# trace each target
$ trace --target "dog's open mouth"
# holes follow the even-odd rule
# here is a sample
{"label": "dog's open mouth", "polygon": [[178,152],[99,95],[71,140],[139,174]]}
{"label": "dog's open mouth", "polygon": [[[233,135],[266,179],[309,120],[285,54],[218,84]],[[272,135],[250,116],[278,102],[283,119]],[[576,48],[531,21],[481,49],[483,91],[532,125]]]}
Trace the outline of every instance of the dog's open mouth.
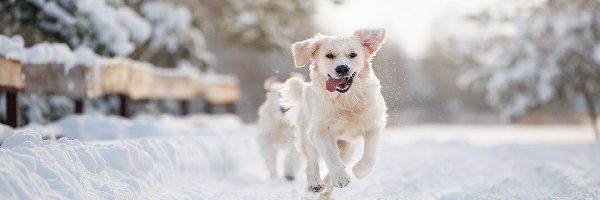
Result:
{"label": "dog's open mouth", "polygon": [[342,77],[337,79],[332,77],[329,74],[328,77],[329,77],[326,83],[326,88],[329,92],[333,92],[337,90],[338,92],[343,93],[347,92],[350,88],[354,79],[356,72],[350,76]]}

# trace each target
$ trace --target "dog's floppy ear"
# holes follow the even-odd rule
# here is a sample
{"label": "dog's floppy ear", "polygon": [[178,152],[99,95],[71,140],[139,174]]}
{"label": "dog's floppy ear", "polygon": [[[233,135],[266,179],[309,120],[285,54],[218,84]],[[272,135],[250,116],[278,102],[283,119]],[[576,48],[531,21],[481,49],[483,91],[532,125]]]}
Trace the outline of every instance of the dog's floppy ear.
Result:
{"label": "dog's floppy ear", "polygon": [[276,76],[272,76],[265,80],[264,84],[264,88],[267,90],[270,90],[272,85],[276,82],[278,78]]}
{"label": "dog's floppy ear", "polygon": [[314,56],[319,49],[320,46],[318,41],[319,41],[320,34],[317,34],[315,37],[301,41],[292,44],[292,52],[294,57],[294,61],[297,68],[303,67],[309,62],[311,57]]}
{"label": "dog's floppy ear", "polygon": [[371,58],[379,49],[385,38],[385,29],[381,28],[382,29],[359,29],[354,32],[354,36],[358,37],[361,41],[363,46],[367,51],[367,52]]}

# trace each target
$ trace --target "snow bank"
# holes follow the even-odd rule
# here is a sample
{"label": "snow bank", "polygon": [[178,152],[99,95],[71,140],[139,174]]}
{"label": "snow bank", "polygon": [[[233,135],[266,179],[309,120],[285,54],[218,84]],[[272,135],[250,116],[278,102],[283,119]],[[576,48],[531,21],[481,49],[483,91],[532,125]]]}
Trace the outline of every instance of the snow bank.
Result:
{"label": "snow bank", "polygon": [[35,134],[24,133],[20,134],[15,134],[9,137],[3,142],[2,147],[3,148],[11,148],[22,145],[31,147],[40,144],[42,140],[42,136],[38,134]]}
{"label": "snow bank", "polygon": [[229,131],[240,129],[243,125],[239,116],[226,114],[213,116],[203,115],[194,115],[181,118],[168,115],[157,116],[149,115],[139,115],[132,119],[128,119],[117,116],[98,114],[88,114],[84,115],[74,115],[68,116],[52,124],[46,125],[41,125],[34,123],[18,129],[14,132],[37,132],[51,138],[64,136],[70,139],[77,139],[83,141],[136,139],[150,137],[181,135],[188,135],[212,133],[225,134]]}
{"label": "snow bank", "polygon": [[14,133],[11,127],[7,126],[3,124],[0,124],[0,143],[10,136],[14,134]]}
{"label": "snow bank", "polygon": [[[255,126],[242,125],[236,116],[194,116],[182,118],[143,115],[132,120],[95,115],[72,116],[51,126],[37,127],[14,131],[19,133],[8,138],[0,150],[0,199],[316,199],[304,190],[306,184],[303,175],[295,182],[289,183],[279,180],[269,180],[255,140],[258,132]],[[501,143],[490,146],[473,145],[456,136],[454,140],[434,141],[425,137],[398,144],[394,137],[413,137],[429,131],[451,130],[438,127],[431,129],[424,127],[416,129],[387,129],[378,161],[372,173],[361,181],[353,178],[349,186],[335,191],[334,197],[338,199],[598,199],[600,195],[600,145],[596,143],[578,142],[566,144],[555,142],[550,144],[516,143]],[[57,141],[42,140],[42,136],[34,132],[48,131],[52,127],[60,131],[73,131],[72,135]],[[92,138],[106,138],[107,133],[127,134],[128,140],[96,140]],[[527,134],[534,129],[504,129],[514,134]],[[361,154],[360,148],[351,163],[356,162]],[[572,134],[581,134],[579,129],[571,129]],[[88,141],[72,140],[77,137]],[[545,137],[555,137],[554,132]],[[462,132],[465,128],[459,128],[456,132]],[[494,126],[486,130],[495,130]]]}
{"label": "snow bank", "polygon": [[[41,135],[32,133],[18,134],[8,138],[0,150],[0,162],[4,163],[0,171],[0,199],[154,199],[210,198],[216,195],[209,189],[225,179],[237,179],[236,176],[253,179],[266,177],[266,173],[254,173],[245,175],[247,169],[251,170],[260,165],[256,143],[247,141],[254,141],[255,131],[244,127],[221,134],[216,131],[203,131],[194,135],[181,134],[182,129],[167,125],[161,128],[163,137],[153,137],[135,140],[83,143],[78,140],[62,138],[57,141],[42,140]],[[103,129],[109,131],[117,125],[126,123],[125,120],[117,121],[93,121],[89,119],[88,123],[95,123],[92,127],[100,127],[107,124]],[[144,137],[143,132],[155,127],[150,122],[148,127],[139,127],[131,134],[142,133],[139,137]],[[190,188],[190,183],[199,184],[199,188]],[[155,125],[169,120],[154,120]],[[212,120],[220,121],[231,118],[226,117]],[[220,124],[213,121],[211,126]]]}

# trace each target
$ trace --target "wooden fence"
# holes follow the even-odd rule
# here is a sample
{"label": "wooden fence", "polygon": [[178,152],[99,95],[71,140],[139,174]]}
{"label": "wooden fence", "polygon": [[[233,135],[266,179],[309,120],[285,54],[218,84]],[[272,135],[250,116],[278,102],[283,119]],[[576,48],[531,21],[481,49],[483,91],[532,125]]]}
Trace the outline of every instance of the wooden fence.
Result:
{"label": "wooden fence", "polygon": [[235,112],[235,104],[238,100],[240,93],[239,84],[235,81],[222,81],[233,77],[213,74],[207,75],[185,72],[175,69],[158,68],[146,63],[123,58],[108,59],[100,66],[76,66],[66,71],[62,64],[50,64],[34,65],[22,64],[18,61],[10,60],[0,56],[0,91],[6,92],[6,123],[15,128],[18,124],[18,93],[49,95],[63,95],[73,100],[76,113],[83,113],[83,103],[85,99],[94,99],[109,95],[118,95],[120,100],[120,116],[129,117],[129,100],[176,100],[180,101],[181,114],[189,114],[189,101],[202,96],[205,102],[205,111],[212,114],[215,106],[226,106],[229,112]]}

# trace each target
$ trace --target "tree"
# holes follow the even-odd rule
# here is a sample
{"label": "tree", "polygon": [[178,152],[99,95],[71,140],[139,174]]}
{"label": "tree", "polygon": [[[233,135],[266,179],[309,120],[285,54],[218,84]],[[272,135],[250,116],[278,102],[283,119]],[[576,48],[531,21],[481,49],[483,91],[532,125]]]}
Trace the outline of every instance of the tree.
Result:
{"label": "tree", "polygon": [[95,49],[98,54],[111,56],[114,55],[129,55],[135,48],[134,42],[142,42],[148,39],[150,32],[150,24],[133,10],[126,6],[121,6],[112,1],[96,0],[42,0],[38,1],[30,0],[10,0],[3,3],[7,14],[13,17],[13,24],[17,26],[12,30],[10,30],[11,34],[25,34],[20,31],[22,27],[35,27],[40,31],[42,38],[67,43],[73,48],[82,45]]}
{"label": "tree", "polygon": [[549,0],[528,8],[519,9],[513,14],[486,11],[477,16],[472,16],[471,20],[478,23],[483,33],[492,29],[498,30],[474,39],[457,39],[456,46],[463,65],[479,66],[467,70],[458,80],[459,86],[483,92],[487,101],[491,106],[500,111],[502,118],[511,121],[547,104],[556,100],[572,99],[582,95],[597,138],[600,139],[600,133],[598,129],[596,107],[600,98],[600,2],[593,0]]}
{"label": "tree", "polygon": [[[0,4],[0,20],[7,26],[2,27],[2,33],[6,35],[21,34],[29,45],[46,41],[67,43],[72,49],[81,46],[86,46],[103,56],[128,56],[150,62],[160,66],[175,67],[180,60],[186,60],[199,67],[204,68],[214,63],[213,55],[207,51],[203,33],[193,25],[189,9],[185,6],[172,4],[168,1],[135,1],[137,5],[131,6],[123,1],[115,0],[8,0]],[[160,59],[154,59],[156,54],[161,54]]]}
{"label": "tree", "polygon": [[226,39],[234,43],[243,46],[255,48],[263,50],[275,50],[288,49],[291,42],[290,38],[295,33],[297,28],[300,28],[300,21],[312,12],[314,5],[313,0],[284,0],[276,1],[254,0],[228,0],[226,5],[223,8],[223,13],[221,17],[222,21],[217,27],[224,35]]}

